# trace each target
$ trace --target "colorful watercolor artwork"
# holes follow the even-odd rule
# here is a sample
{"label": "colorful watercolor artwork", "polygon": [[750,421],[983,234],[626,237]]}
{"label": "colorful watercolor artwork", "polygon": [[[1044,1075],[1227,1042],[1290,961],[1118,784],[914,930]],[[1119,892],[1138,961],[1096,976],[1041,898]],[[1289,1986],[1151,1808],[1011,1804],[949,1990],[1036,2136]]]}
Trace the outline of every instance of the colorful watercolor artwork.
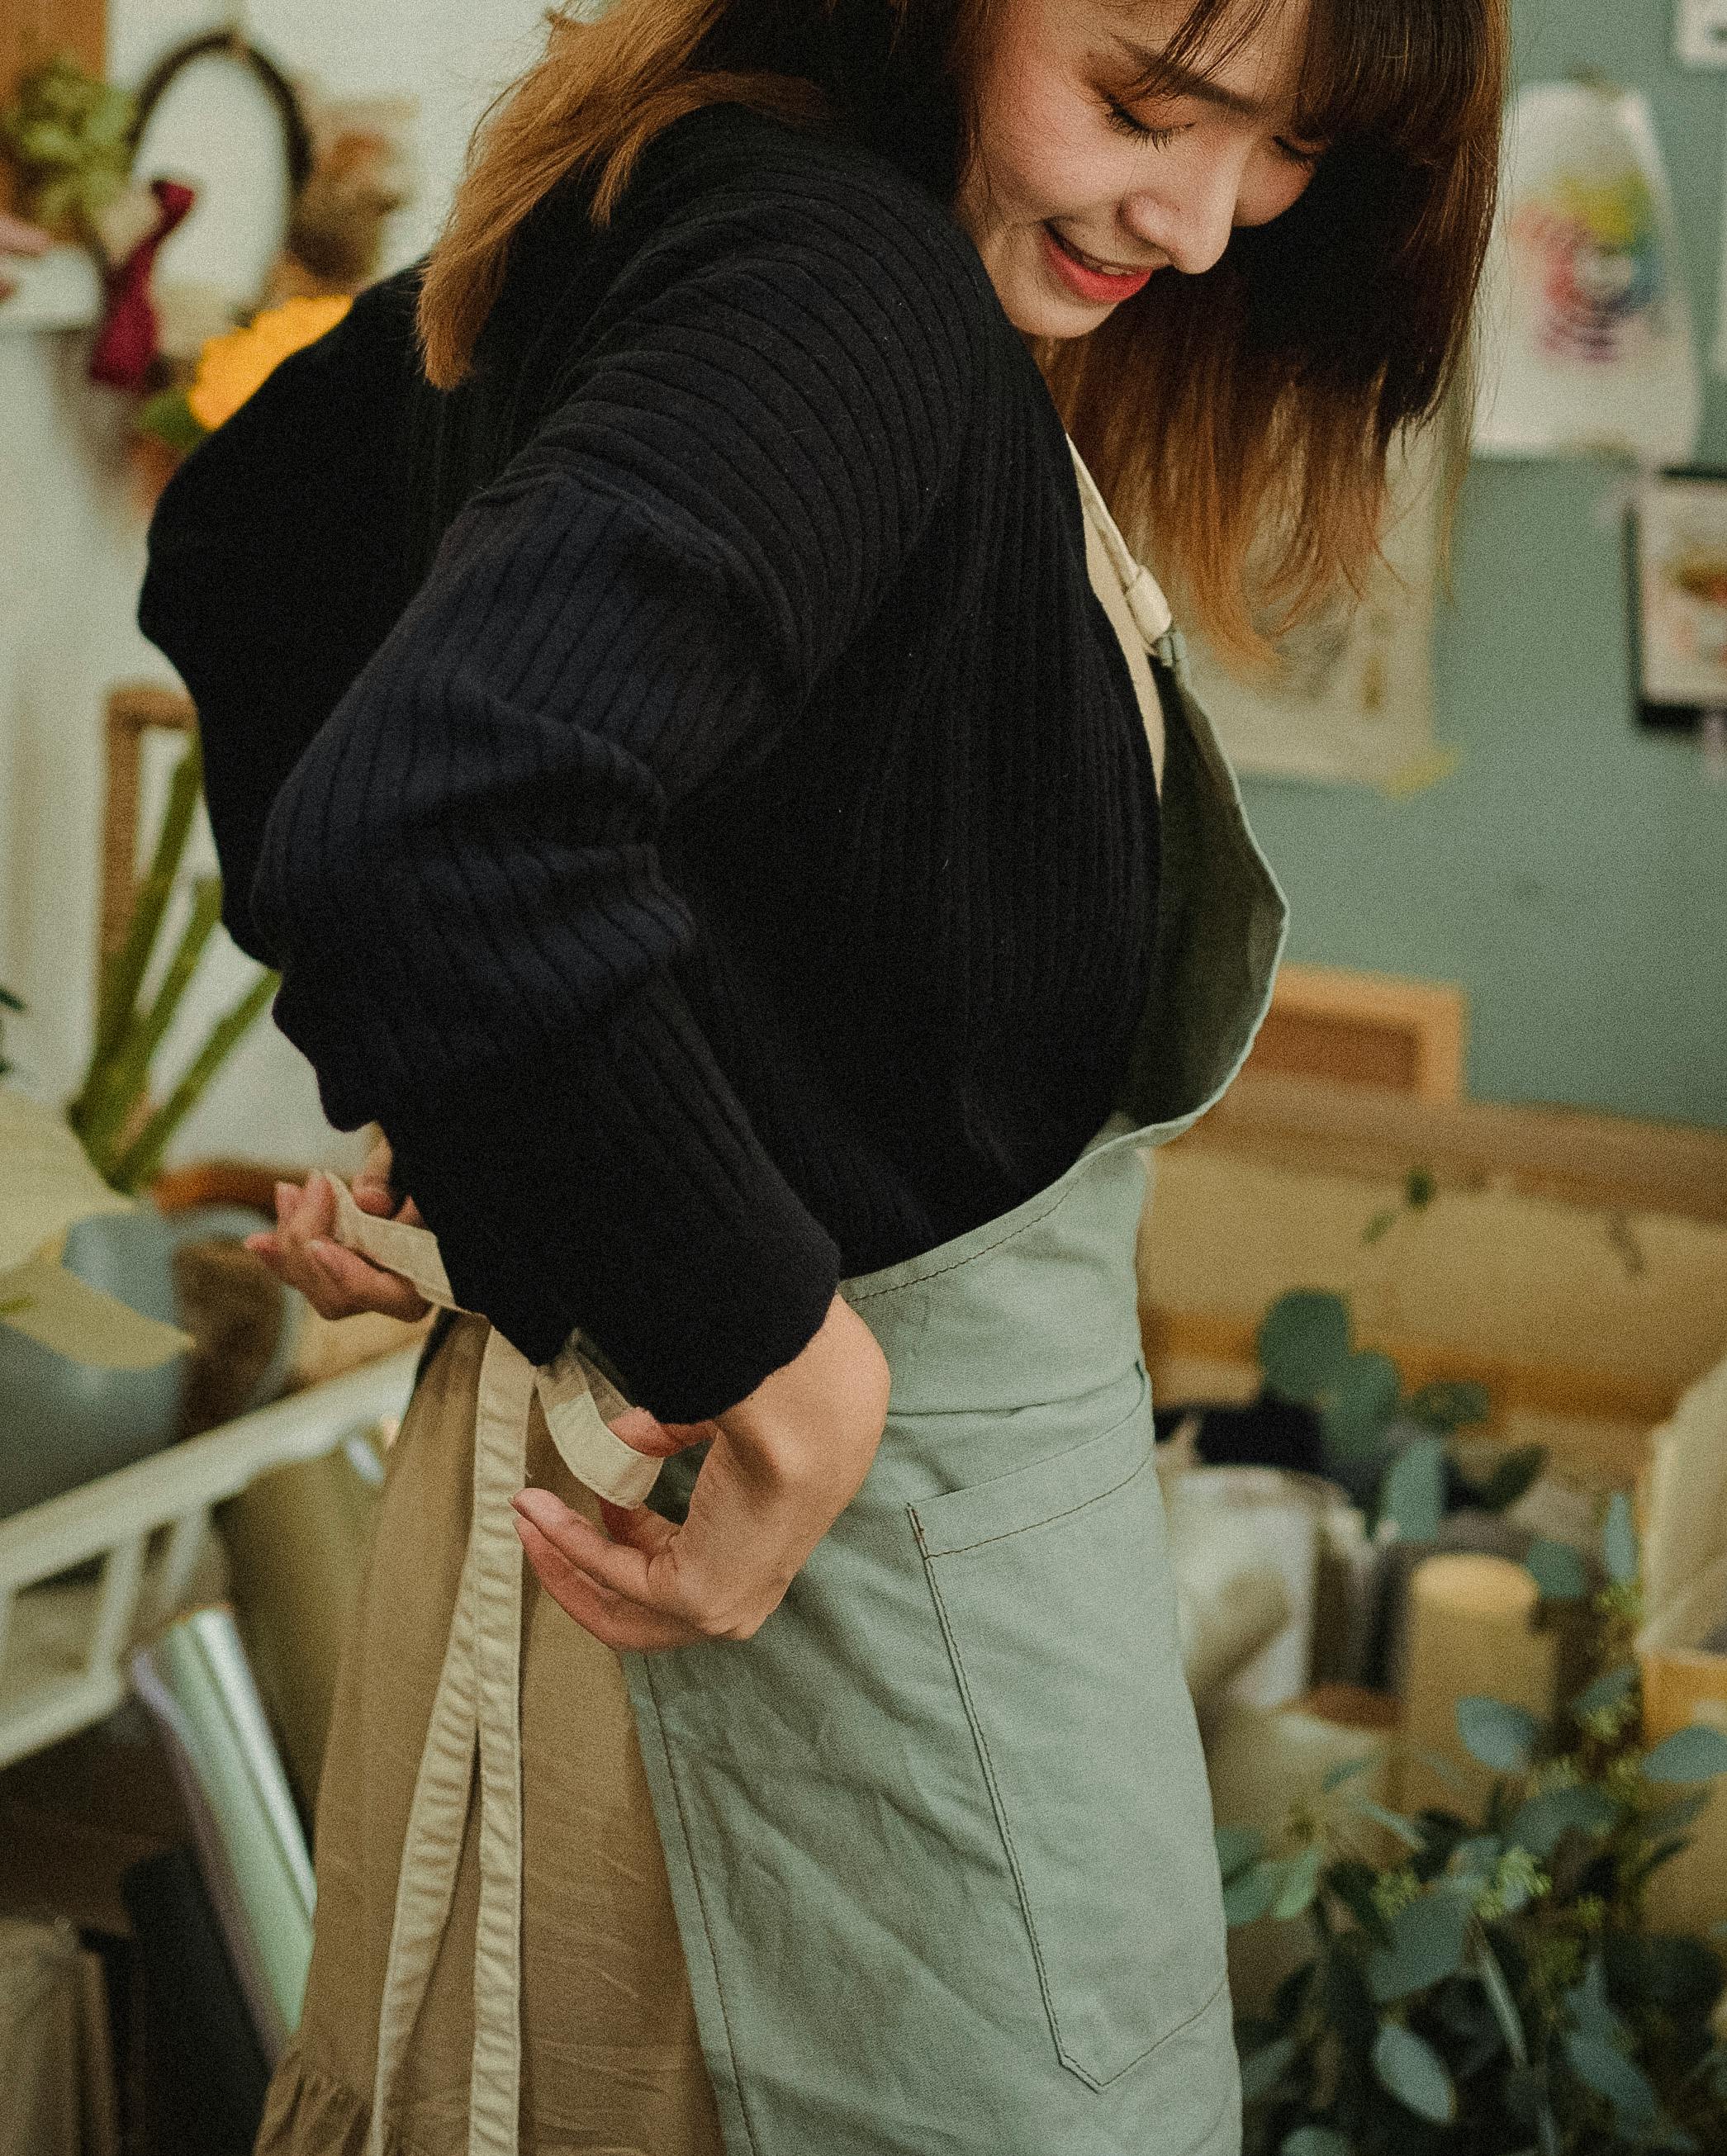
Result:
{"label": "colorful watercolor artwork", "polygon": [[1652,475],[1638,490],[1631,518],[1641,700],[1645,723],[1684,731],[1695,727],[1703,711],[1727,710],[1727,472],[1697,471]]}
{"label": "colorful watercolor artwork", "polygon": [[1508,457],[1600,453],[1627,457],[1647,467],[1685,462],[1694,454],[1702,418],[1702,384],[1669,187],[1647,100],[1638,94],[1579,82],[1531,85],[1519,95],[1508,125],[1506,182],[1483,302],[1483,377],[1477,416],[1477,451]]}
{"label": "colorful watercolor artwork", "polygon": [[1432,653],[1440,501],[1437,447],[1430,438],[1415,456],[1398,455],[1392,469],[1392,501],[1382,540],[1385,566],[1376,568],[1363,600],[1348,594],[1278,643],[1279,670],[1270,680],[1246,680],[1226,668],[1200,637],[1188,639],[1195,686],[1237,768],[1263,775],[1365,785],[1393,793],[1414,791],[1444,775],[1447,762],[1434,747]]}

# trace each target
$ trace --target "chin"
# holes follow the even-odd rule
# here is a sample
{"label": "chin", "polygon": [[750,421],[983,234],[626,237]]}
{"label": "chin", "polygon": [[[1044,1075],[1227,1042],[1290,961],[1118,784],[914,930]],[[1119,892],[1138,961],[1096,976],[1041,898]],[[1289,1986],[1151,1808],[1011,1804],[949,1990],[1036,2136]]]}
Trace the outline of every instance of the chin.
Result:
{"label": "chin", "polygon": [[1003,306],[1014,326],[1027,337],[1056,340],[1073,340],[1088,334],[1115,311],[1113,306],[1088,306],[1077,300],[1068,304],[1041,290],[1035,294],[1016,295]]}

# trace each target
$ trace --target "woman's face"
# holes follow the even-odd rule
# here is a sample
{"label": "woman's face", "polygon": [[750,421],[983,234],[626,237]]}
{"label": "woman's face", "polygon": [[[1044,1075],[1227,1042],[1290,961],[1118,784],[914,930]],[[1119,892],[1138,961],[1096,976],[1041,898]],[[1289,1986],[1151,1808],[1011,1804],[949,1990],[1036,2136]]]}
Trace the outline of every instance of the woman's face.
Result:
{"label": "woman's face", "polygon": [[1221,257],[1236,226],[1266,223],[1291,206],[1308,183],[1323,145],[1298,140],[1287,132],[1306,33],[1308,0],[1284,0],[1227,59],[1180,89],[1130,101],[1126,94],[1187,18],[1190,0],[1000,0],[996,27],[976,74],[979,153],[953,208],[977,247],[1009,317],[1026,336],[1070,338],[1087,334],[1162,267],[1199,275]]}

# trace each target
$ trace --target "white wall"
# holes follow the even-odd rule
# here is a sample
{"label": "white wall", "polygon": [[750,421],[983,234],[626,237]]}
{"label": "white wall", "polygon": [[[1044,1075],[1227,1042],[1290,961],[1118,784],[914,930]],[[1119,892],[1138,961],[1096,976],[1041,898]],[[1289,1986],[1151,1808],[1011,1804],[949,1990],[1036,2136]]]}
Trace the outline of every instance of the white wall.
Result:
{"label": "white wall", "polygon": [[[43,1100],[61,1101],[75,1088],[88,1051],[94,1000],[102,775],[101,709],[106,690],[121,679],[173,680],[172,670],[132,625],[146,526],[123,449],[126,400],[84,381],[88,332],[31,329],[27,300],[0,306],[0,979],[30,1007],[4,1028],[15,1078]],[[543,32],[539,0],[253,0],[249,31],[296,78],[309,76],[330,95],[412,97],[419,102],[417,200],[395,220],[386,268],[414,259],[437,231],[474,121],[493,93],[532,59]],[[320,1112],[311,1068],[265,1018],[237,1053],[170,1149],[170,1162],[218,1155],[351,1168],[364,1148],[360,1137],[333,1134]],[[229,12],[188,0],[111,0],[109,68],[115,79],[135,84],[170,45],[229,19]],[[255,968],[219,936],[198,993],[166,1045],[157,1069],[173,1075],[216,1012],[241,993]],[[222,129],[200,123],[244,90],[204,69],[176,95],[173,141],[220,142]],[[231,204],[258,168],[254,158],[233,156],[226,192],[214,151],[202,148],[213,198]],[[181,275],[213,244],[219,210],[199,234],[197,212],[178,239]],[[170,759],[152,757],[144,820],[147,834]],[[214,868],[206,829],[193,867]]]}

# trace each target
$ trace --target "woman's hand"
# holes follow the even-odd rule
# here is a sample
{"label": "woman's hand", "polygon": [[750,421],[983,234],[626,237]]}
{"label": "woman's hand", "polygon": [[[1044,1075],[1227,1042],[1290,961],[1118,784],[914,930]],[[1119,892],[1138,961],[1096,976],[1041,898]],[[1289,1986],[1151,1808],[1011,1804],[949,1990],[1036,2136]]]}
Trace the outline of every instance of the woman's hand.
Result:
{"label": "woman's hand", "polygon": [[663,1455],[711,1438],[681,1527],[649,1509],[600,1504],[611,1538],[544,1490],[527,1488],[513,1499],[519,1536],[541,1582],[570,1616],[614,1650],[647,1650],[750,1637],[779,1604],[791,1581],[865,1479],[885,1428],[891,1380],[886,1357],[864,1321],[836,1294],[820,1331],[798,1356],[724,1414],[701,1424],[664,1425],[643,1409],[632,1409],[608,1426],[638,1450]]}
{"label": "woman's hand", "polygon": [[[410,1322],[418,1321],[430,1306],[409,1282],[334,1241],[336,1194],[327,1174],[314,1170],[303,1187],[284,1182],[275,1184],[278,1228],[249,1235],[243,1240],[284,1281],[299,1290],[321,1317],[334,1319],[373,1311]],[[381,1137],[350,1188],[362,1209],[424,1226],[424,1223],[410,1198],[398,1206],[389,1182],[393,1156],[388,1140]]]}

